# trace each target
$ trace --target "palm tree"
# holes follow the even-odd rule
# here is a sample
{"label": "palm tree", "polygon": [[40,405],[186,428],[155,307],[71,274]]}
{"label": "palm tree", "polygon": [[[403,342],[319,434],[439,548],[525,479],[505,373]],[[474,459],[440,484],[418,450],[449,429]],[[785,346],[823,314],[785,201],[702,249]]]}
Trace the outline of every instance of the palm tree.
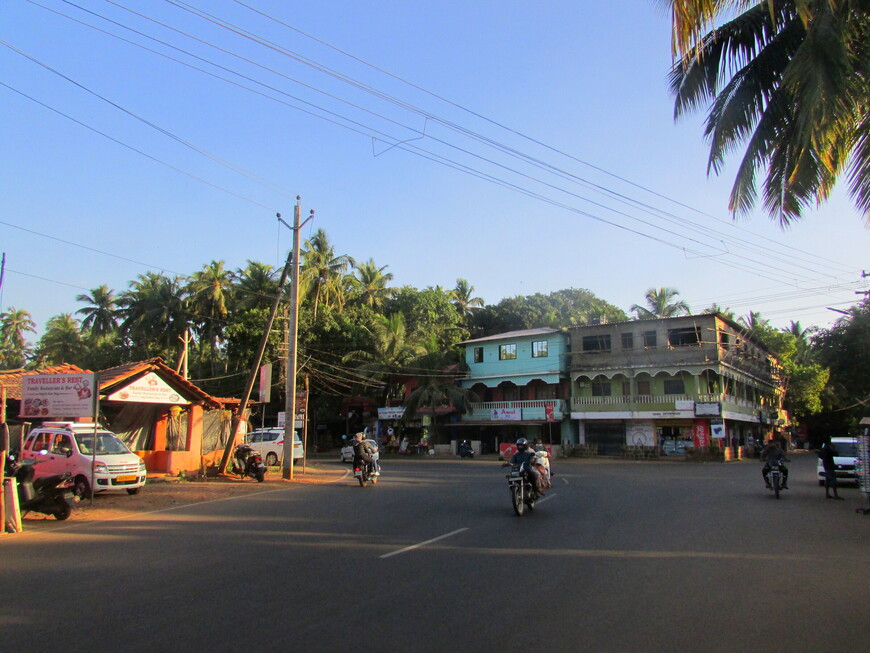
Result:
{"label": "palm tree", "polygon": [[458,278],[456,282],[456,286],[452,292],[452,302],[456,307],[457,311],[465,323],[474,313],[474,309],[484,307],[484,301],[482,298],[473,296],[475,288],[466,279]]}
{"label": "palm tree", "polygon": [[318,307],[321,303],[326,306],[334,304],[341,306],[344,300],[345,278],[347,268],[356,266],[353,258],[345,255],[336,256],[325,231],[319,228],[310,240],[306,240],[301,257],[302,268],[300,272],[300,297],[308,295],[313,307],[313,319],[316,320]]}
{"label": "palm tree", "polygon": [[384,272],[387,266],[378,267],[372,258],[356,266],[355,275],[352,282],[353,289],[358,293],[359,301],[375,310],[379,310],[393,294],[393,290],[386,285],[394,278],[393,274]]}
{"label": "palm tree", "polygon": [[746,315],[740,317],[737,321],[748,330],[750,335],[754,335],[760,330],[768,326],[769,325],[769,321],[763,318],[759,312],[751,311]]}
{"label": "palm tree", "polygon": [[37,356],[45,365],[55,365],[64,363],[81,364],[87,351],[86,346],[82,338],[79,326],[79,321],[73,318],[71,314],[66,313],[52,317],[47,323],[45,333],[39,341],[37,347]]}
{"label": "palm tree", "polygon": [[25,333],[36,333],[35,324],[29,312],[11,307],[7,312],[0,314],[0,366],[6,369],[11,369],[22,367],[26,361],[26,357],[31,348],[25,339]]}
{"label": "palm tree", "polygon": [[666,288],[654,289],[648,289],[645,298],[648,308],[643,307],[636,304],[631,306],[629,310],[635,313],[637,319],[650,319],[674,317],[690,313],[690,307],[683,301],[673,301],[679,294],[678,290],[671,288]]}
{"label": "palm tree", "polygon": [[788,327],[782,329],[783,332],[794,336],[796,345],[795,360],[799,363],[803,364],[812,362],[813,354],[811,339],[812,334],[817,330],[813,327],[803,328],[800,322],[791,321]]}
{"label": "palm tree", "polygon": [[239,310],[270,309],[274,301],[275,295],[278,289],[278,284],[276,272],[273,266],[259,262],[248,260],[245,269],[238,269],[234,274],[235,281],[234,298],[235,296],[234,307]]}
{"label": "palm tree", "polygon": [[731,191],[730,208],[735,217],[747,214],[756,202],[756,171],[766,168],[762,202],[769,215],[783,226],[800,217],[802,210],[827,200],[841,172],[848,170],[852,200],[867,216],[870,205],[870,81],[866,70],[870,48],[870,7],[867,3],[844,0],[761,0],[671,0],[673,41],[678,60],[671,71],[670,86],[675,98],[675,117],[710,105],[704,133],[711,143],[707,169],[719,174],[727,154],[744,142],[746,148]]}
{"label": "palm tree", "polygon": [[160,356],[171,359],[177,349],[178,341],[190,325],[186,294],[182,286],[182,279],[176,276],[168,277],[160,273],[148,272],[130,283],[130,288],[119,295],[118,302],[119,308],[118,312],[122,320],[119,328],[130,349],[136,349],[133,355]]}
{"label": "palm tree", "polygon": [[371,343],[369,349],[353,351],[345,355],[342,360],[346,363],[353,362],[358,363],[357,371],[383,387],[382,398],[384,406],[389,398],[399,398],[401,394],[398,379],[413,360],[426,353],[425,347],[421,344],[408,341],[404,318],[401,313],[395,313],[388,316],[377,315],[376,320],[370,329]]}
{"label": "palm tree", "polygon": [[199,331],[201,336],[200,341],[200,347],[208,342],[210,349],[209,357],[211,364],[211,371],[213,375],[217,373],[216,365],[218,342],[220,340],[228,313],[227,305],[229,301],[232,288],[232,274],[224,268],[224,261],[213,261],[201,270],[193,274],[188,285],[188,290],[190,295],[191,305],[197,317]]}
{"label": "palm tree", "polygon": [[718,304],[714,303],[711,306],[703,311],[706,314],[718,314],[723,316],[729,319],[736,321],[736,315],[734,311],[730,308],[720,307]]}
{"label": "palm tree", "polygon": [[91,290],[91,295],[82,294],[76,295],[76,301],[88,303],[90,305],[76,311],[76,314],[81,314],[85,316],[81,325],[84,329],[88,329],[94,337],[98,339],[115,331],[118,325],[116,315],[117,306],[114,292],[106,285],[101,285]]}

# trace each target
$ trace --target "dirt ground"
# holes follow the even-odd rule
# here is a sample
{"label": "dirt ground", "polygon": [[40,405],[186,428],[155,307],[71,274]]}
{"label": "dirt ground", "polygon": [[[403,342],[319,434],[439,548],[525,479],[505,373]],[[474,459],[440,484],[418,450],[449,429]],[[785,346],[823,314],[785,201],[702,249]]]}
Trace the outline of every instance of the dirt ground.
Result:
{"label": "dirt ground", "polygon": [[[296,469],[294,481],[284,481],[278,468],[268,471],[264,483],[258,483],[255,479],[222,476],[208,479],[204,481],[185,480],[169,477],[148,479],[145,486],[135,495],[129,495],[125,492],[97,493],[92,501],[86,499],[78,503],[68,521],[97,521],[123,518],[139,513],[145,513],[218,499],[256,493],[294,484],[316,484],[338,482],[346,472],[345,468],[323,466],[315,464],[306,465],[305,474]],[[23,517],[23,524],[26,530],[28,521],[48,519],[54,521],[53,517],[31,513]]]}

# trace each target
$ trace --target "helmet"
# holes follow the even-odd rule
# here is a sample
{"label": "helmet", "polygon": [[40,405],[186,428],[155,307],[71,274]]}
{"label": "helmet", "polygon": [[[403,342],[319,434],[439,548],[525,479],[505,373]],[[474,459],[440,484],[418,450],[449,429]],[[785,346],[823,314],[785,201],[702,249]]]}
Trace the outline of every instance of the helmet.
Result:
{"label": "helmet", "polygon": [[525,438],[519,438],[516,442],[517,449],[520,451],[524,451],[528,446],[528,440]]}

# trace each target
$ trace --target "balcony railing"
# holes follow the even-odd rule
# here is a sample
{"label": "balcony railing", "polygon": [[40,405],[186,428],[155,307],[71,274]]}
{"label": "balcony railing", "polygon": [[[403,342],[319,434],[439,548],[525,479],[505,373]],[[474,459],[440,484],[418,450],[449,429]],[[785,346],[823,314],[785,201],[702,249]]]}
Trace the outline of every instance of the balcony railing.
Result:
{"label": "balcony railing", "polygon": [[730,395],[705,394],[697,395],[680,394],[678,395],[632,395],[572,397],[571,402],[572,408],[577,408],[591,406],[597,406],[660,405],[664,404],[673,405],[680,401],[688,401],[705,403],[720,402],[727,405],[748,408],[759,408],[759,405],[748,400]]}
{"label": "balcony railing", "polygon": [[565,418],[566,408],[566,400],[560,399],[542,399],[537,400],[500,401],[494,402],[477,402],[469,404],[472,411],[463,415],[463,420],[489,420],[493,410],[512,410],[521,409],[523,420],[546,420],[546,406],[553,406],[553,416],[558,420]]}

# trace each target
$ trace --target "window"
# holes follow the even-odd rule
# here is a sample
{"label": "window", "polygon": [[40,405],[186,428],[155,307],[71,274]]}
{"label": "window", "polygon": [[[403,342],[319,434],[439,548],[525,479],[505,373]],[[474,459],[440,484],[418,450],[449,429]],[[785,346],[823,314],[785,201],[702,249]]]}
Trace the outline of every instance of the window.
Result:
{"label": "window", "polygon": [[687,327],[689,328],[668,329],[668,343],[670,347],[691,346],[699,346],[701,343],[701,335],[699,327]]}
{"label": "window", "polygon": [[631,350],[634,348],[633,333],[622,333],[621,336],[622,350]]}
{"label": "window", "polygon": [[61,455],[66,455],[72,452],[72,441],[69,435],[59,434],[56,438],[50,453]]}
{"label": "window", "polygon": [[719,333],[719,338],[721,347],[725,350],[729,350],[731,345],[730,340],[730,334],[724,331]]}
{"label": "window", "polygon": [[631,394],[631,385],[629,381],[626,381],[622,382],[622,395],[625,396],[630,396]]}
{"label": "window", "polygon": [[664,394],[669,395],[676,395],[685,394],[685,390],[684,383],[682,378],[664,380]]}
{"label": "window", "polygon": [[499,345],[499,360],[512,360],[517,358],[516,348],[516,344],[508,344],[504,345]]}
{"label": "window", "polygon": [[541,400],[542,399],[556,399],[556,385],[535,385],[535,399]]}
{"label": "window", "polygon": [[548,341],[532,341],[532,358],[548,357]]}
{"label": "window", "polygon": [[592,392],[592,396],[611,396],[611,382],[593,382],[591,385]]}
{"label": "window", "polygon": [[52,441],[54,434],[46,432],[38,433],[30,449],[34,452],[38,452],[44,450],[48,450]]}
{"label": "window", "polygon": [[609,353],[611,350],[611,339],[609,334],[601,334],[603,335],[583,336],[582,349],[584,353]]}
{"label": "window", "polygon": [[473,363],[483,363],[483,347],[475,347],[473,351]]}
{"label": "window", "polygon": [[651,395],[651,388],[649,380],[637,380],[636,382],[637,394],[647,396]]}
{"label": "window", "polygon": [[655,331],[644,331],[643,334],[643,344],[644,348],[649,349],[653,349],[657,347],[657,337]]}

